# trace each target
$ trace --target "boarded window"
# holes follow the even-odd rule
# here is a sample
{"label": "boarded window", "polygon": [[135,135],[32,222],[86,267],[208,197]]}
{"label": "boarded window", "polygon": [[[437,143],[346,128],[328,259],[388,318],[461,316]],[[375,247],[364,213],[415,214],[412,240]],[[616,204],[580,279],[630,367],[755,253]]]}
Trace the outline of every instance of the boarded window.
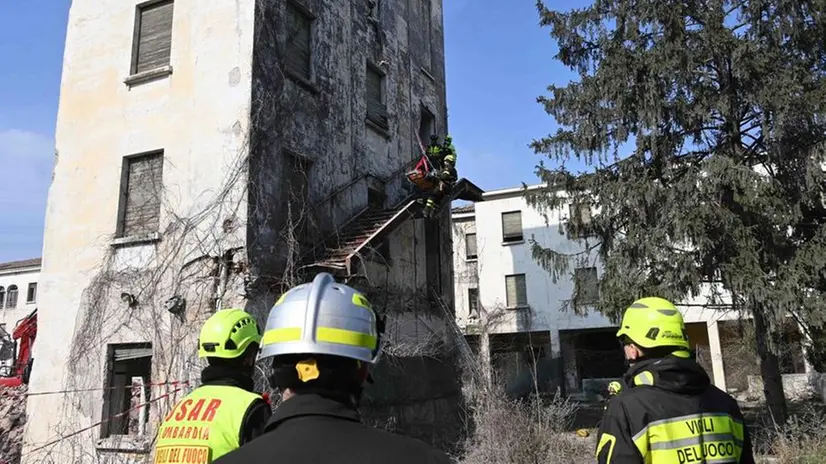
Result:
{"label": "boarded window", "polygon": [[515,275],[509,275],[505,277],[506,283],[506,304],[508,308],[524,307],[528,305],[527,296],[526,281],[525,274],[517,274]]}
{"label": "boarded window", "polygon": [[15,285],[10,285],[8,288],[6,298],[6,308],[17,308],[18,292],[18,287]]}
{"label": "boarded window", "polygon": [[473,259],[477,259],[477,238],[476,233],[469,233],[465,235],[466,247],[466,259],[470,260]]}
{"label": "boarded window", "polygon": [[165,0],[139,5],[137,9],[133,48],[132,66],[131,73],[135,74],[170,65],[173,12],[173,1]]}
{"label": "boarded window", "polygon": [[385,129],[389,127],[385,96],[385,75],[375,67],[368,64],[366,74],[366,95],[367,117],[370,121]]}
{"label": "boarded window", "polygon": [[523,240],[523,233],[522,226],[521,211],[510,212],[502,213],[503,242],[517,242]]}
{"label": "boarded window", "polygon": [[598,276],[596,267],[589,267],[585,268],[579,268],[575,269],[574,277],[575,291],[574,300],[577,305],[587,304],[595,304],[598,300],[599,295],[598,290]]}
{"label": "boarded window", "polygon": [[163,152],[128,157],[124,159],[124,173],[121,190],[122,196],[119,229],[119,236],[125,237],[142,235],[159,231],[162,186]]}
{"label": "boarded window", "polygon": [[293,1],[288,1],[286,8],[287,39],[286,48],[286,66],[289,71],[301,78],[310,81],[312,76],[312,24],[313,18],[309,12],[304,7]]}
{"label": "boarded window", "polygon": [[149,389],[151,373],[152,346],[148,343],[125,344],[109,345],[108,378],[103,415],[103,420],[110,419],[102,425],[101,432],[102,439],[114,435],[147,435],[147,426],[149,415],[149,407],[146,403],[151,398]]}
{"label": "boarded window", "polygon": [[478,299],[479,293],[478,288],[468,288],[468,306],[470,315],[478,315],[479,309],[479,304]]}
{"label": "boarded window", "polygon": [[37,283],[29,283],[28,285],[26,302],[28,303],[26,304],[31,304],[36,302],[37,292]]}

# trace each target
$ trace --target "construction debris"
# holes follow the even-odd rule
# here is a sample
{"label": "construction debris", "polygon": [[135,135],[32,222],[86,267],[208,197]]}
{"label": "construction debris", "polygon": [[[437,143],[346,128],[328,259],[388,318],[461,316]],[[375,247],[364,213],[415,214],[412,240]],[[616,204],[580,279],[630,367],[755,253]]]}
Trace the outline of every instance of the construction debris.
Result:
{"label": "construction debris", "polygon": [[26,421],[26,386],[11,387],[0,389],[0,464],[17,464],[20,462],[23,439],[24,426]]}

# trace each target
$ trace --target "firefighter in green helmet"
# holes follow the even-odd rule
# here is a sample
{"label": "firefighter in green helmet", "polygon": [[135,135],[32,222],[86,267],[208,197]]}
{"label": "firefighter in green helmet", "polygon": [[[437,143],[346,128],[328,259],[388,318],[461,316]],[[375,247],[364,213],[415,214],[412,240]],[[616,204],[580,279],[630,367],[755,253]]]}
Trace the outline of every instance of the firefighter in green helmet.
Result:
{"label": "firefighter in green helmet", "polygon": [[254,317],[241,309],[227,309],[218,311],[205,322],[199,335],[199,357],[207,359],[208,365],[201,373],[201,385],[177,403],[164,419],[159,428],[154,453],[154,463],[183,462],[185,455],[188,463],[209,463],[259,436],[271,415],[270,407],[260,394],[253,392],[253,372],[262,336]]}
{"label": "firefighter in green helmet", "polygon": [[622,345],[626,360],[630,366],[623,380],[623,388],[610,401],[601,423],[596,451],[597,464],[634,464],[719,463],[754,464],[749,433],[737,402],[730,396],[713,385],[704,369],[691,358],[690,347],[683,318],[678,309],[670,301],[657,297],[647,297],[635,301],[626,309],[617,335]]}

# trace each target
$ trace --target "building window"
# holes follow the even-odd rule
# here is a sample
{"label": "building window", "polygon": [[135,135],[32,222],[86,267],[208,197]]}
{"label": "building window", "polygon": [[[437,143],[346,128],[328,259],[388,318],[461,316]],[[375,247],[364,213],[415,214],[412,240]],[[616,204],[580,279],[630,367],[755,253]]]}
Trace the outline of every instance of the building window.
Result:
{"label": "building window", "polygon": [[117,435],[146,435],[149,416],[149,406],[145,404],[149,399],[149,389],[151,374],[152,346],[148,343],[123,344],[109,345],[108,355],[106,395],[104,399],[103,418],[110,420],[102,424],[101,431],[101,438]]}
{"label": "building window", "polygon": [[420,114],[420,122],[418,134],[419,135],[419,139],[422,145],[422,149],[426,149],[430,142],[430,136],[434,134],[435,126],[435,116],[426,107],[422,106]]}
{"label": "building window", "polygon": [[512,212],[508,212],[502,213],[503,242],[508,243],[519,242],[523,241],[523,236],[521,211],[514,211]]}
{"label": "building window", "polygon": [[466,249],[466,260],[473,260],[477,259],[477,237],[476,233],[469,233],[465,235]]}
{"label": "building window", "polygon": [[286,15],[287,33],[286,54],[286,68],[295,76],[306,81],[311,81],[312,77],[312,25],[314,17],[305,7],[294,1],[288,1],[286,6],[287,10]]}
{"label": "building window", "polygon": [[9,285],[6,296],[6,303],[5,308],[16,308],[17,304],[18,294],[18,287],[15,285]]}
{"label": "building window", "polygon": [[527,296],[526,281],[525,274],[517,274],[513,275],[509,275],[505,277],[506,287],[506,304],[508,308],[513,308],[524,307],[528,305]]}
{"label": "building window", "polygon": [[588,236],[588,229],[587,229],[591,222],[592,215],[590,206],[588,204],[581,202],[574,202],[569,205],[569,220],[574,228],[575,232],[573,236],[575,238],[584,238]]}
{"label": "building window", "polygon": [[148,154],[124,157],[121,187],[121,207],[119,213],[119,221],[117,235],[121,237],[137,236],[158,231],[160,222],[160,213],[162,186],[163,162],[163,152],[156,152]]}
{"label": "building window", "polygon": [[0,309],[2,309],[4,308],[5,300],[5,294],[6,296],[5,288],[1,286],[0,287]]}
{"label": "building window", "polygon": [[468,288],[468,301],[469,315],[473,316],[474,315],[478,315],[479,311],[479,304],[478,300],[479,294],[478,288]]}
{"label": "building window", "polygon": [[173,12],[173,1],[168,0],[150,1],[137,6],[133,44],[131,74],[136,74],[164,67],[170,65]]}
{"label": "building window", "polygon": [[26,303],[28,304],[32,304],[36,302],[37,290],[37,283],[29,283],[28,285]]}
{"label": "building window", "polygon": [[595,304],[598,300],[599,296],[598,287],[598,276],[596,267],[588,267],[584,268],[579,268],[575,269],[574,278],[575,289],[574,300],[577,305],[588,305]]}
{"label": "building window", "polygon": [[366,95],[367,119],[383,129],[389,129],[389,122],[386,104],[386,77],[383,72],[373,65],[368,63],[366,73]]}

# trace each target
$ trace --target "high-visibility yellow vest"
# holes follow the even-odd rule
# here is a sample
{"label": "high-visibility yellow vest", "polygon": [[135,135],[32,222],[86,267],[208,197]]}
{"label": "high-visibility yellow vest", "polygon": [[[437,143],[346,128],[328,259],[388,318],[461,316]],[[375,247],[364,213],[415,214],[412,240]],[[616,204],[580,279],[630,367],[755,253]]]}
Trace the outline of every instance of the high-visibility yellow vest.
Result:
{"label": "high-visibility yellow vest", "polygon": [[220,386],[206,385],[196,389],[176,404],[164,419],[158,431],[154,454],[154,464],[206,464],[240,447],[240,434],[243,418],[249,406],[262,396],[233,386]]}
{"label": "high-visibility yellow vest", "polygon": [[632,438],[647,463],[657,464],[661,463],[724,462],[739,462],[742,454],[744,441],[744,423],[725,413],[708,412],[677,417],[652,422]]}

